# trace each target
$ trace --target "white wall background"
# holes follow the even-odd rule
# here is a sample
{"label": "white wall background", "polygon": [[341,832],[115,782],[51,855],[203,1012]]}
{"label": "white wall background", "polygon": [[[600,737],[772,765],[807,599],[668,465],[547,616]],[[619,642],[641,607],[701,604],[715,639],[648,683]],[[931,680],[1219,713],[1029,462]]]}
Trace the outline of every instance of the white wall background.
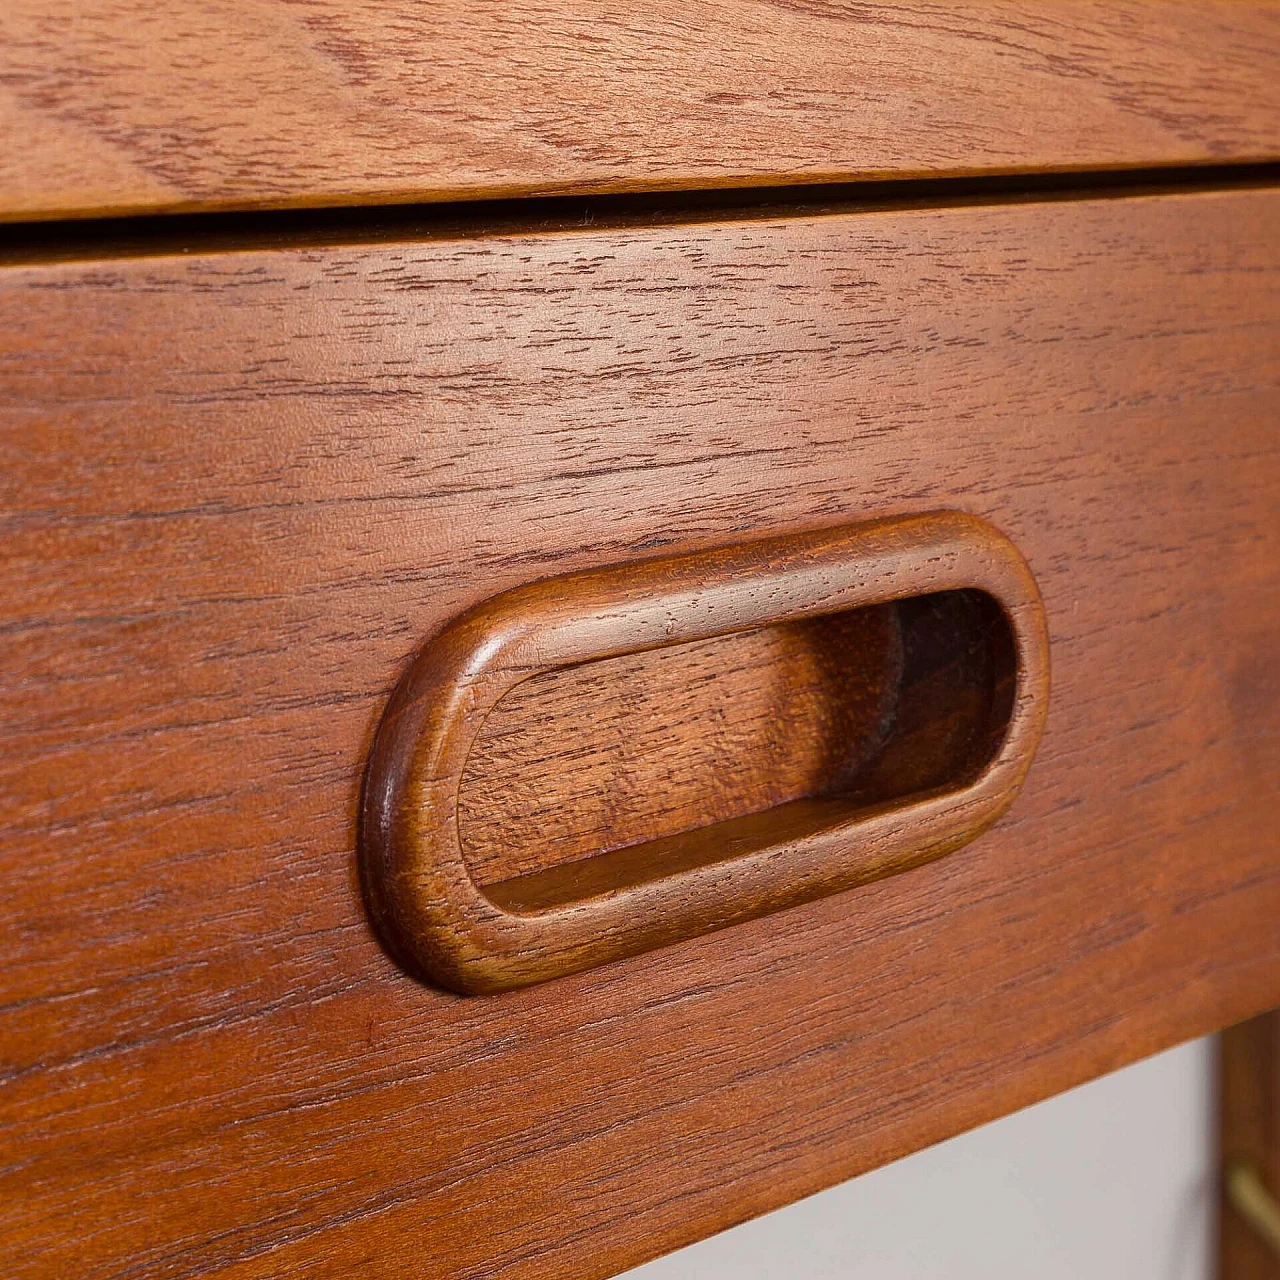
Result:
{"label": "white wall background", "polygon": [[627,1273],[627,1280],[1033,1280],[1207,1280],[1211,1274],[1213,1125],[1210,1040],[1181,1046]]}

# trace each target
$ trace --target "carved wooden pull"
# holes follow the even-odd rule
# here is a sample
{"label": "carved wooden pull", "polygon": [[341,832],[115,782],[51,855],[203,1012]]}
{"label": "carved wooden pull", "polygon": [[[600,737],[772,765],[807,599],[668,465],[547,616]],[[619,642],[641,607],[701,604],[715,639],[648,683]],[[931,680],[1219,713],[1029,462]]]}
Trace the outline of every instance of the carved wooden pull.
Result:
{"label": "carved wooden pull", "polygon": [[1038,743],[1048,704],[1047,634],[1039,595],[1025,562],[1006,538],[973,516],[945,513],[893,519],[579,573],[507,591],[460,616],[425,646],[390,701],[370,761],[362,820],[362,865],[368,903],[390,948],[413,971],[460,993],[494,992],[553,978],[896,873],[951,851],[991,826],[1012,803]]}

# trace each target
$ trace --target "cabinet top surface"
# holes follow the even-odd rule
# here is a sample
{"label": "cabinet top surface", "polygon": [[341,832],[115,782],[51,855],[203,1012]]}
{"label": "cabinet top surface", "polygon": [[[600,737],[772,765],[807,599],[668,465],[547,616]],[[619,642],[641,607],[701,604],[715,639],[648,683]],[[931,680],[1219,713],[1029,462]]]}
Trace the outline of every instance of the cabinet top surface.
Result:
{"label": "cabinet top surface", "polygon": [[178,0],[160,7],[131,0],[11,0],[0,21],[0,221],[181,211],[432,201],[557,194],[1269,161],[1280,153],[1280,11],[1271,3],[1098,4],[1005,0],[976,4],[852,5],[826,0],[801,5],[741,0],[698,6],[667,0],[601,7],[568,0],[496,4],[258,0]]}

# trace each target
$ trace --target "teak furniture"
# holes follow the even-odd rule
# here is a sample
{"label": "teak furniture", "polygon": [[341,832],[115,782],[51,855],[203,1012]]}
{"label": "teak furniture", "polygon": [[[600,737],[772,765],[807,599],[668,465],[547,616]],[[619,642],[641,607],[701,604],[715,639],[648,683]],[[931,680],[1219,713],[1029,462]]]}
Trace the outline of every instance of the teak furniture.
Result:
{"label": "teak furniture", "polygon": [[0,945],[0,1247],[6,1275],[28,1277],[602,1277],[1172,1044],[1280,1006],[1280,851],[1275,834],[1280,596],[1280,11],[1265,3],[718,4],[548,5],[17,2],[0,21],[0,410],[4,525]]}

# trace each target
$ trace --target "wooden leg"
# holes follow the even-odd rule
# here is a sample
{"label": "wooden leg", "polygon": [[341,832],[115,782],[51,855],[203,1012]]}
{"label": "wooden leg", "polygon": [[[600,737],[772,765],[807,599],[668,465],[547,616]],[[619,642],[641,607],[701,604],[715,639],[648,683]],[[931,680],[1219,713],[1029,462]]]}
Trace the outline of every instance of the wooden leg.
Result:
{"label": "wooden leg", "polygon": [[1220,1280],[1280,1280],[1280,1248],[1268,1235],[1268,1214],[1280,1200],[1280,1009],[1225,1030],[1221,1037],[1219,1080],[1220,1100],[1220,1154],[1223,1173],[1218,1256]]}

